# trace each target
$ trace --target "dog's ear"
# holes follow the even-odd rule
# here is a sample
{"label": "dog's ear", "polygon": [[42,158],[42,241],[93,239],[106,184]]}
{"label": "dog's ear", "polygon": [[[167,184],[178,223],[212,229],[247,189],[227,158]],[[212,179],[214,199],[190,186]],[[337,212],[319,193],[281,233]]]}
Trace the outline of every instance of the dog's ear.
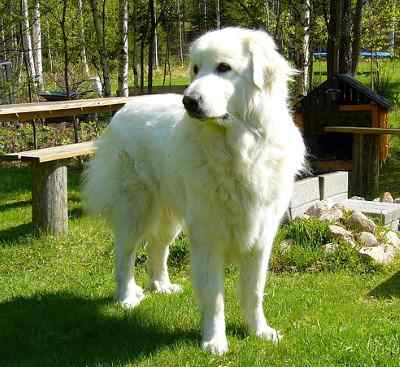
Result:
{"label": "dog's ear", "polygon": [[248,48],[250,55],[250,65],[252,80],[256,87],[261,90],[265,89],[269,89],[273,87],[274,83],[278,82],[286,84],[291,75],[295,75],[295,70],[291,68],[288,62],[279,53],[273,40],[267,33],[260,31],[251,31],[248,40]]}

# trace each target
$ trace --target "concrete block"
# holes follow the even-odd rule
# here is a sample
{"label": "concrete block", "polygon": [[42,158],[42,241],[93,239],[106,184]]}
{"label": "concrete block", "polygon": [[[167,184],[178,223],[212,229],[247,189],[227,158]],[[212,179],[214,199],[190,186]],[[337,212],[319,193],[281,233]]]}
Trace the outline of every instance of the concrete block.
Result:
{"label": "concrete block", "polygon": [[318,176],[319,180],[320,200],[326,200],[330,204],[334,204],[342,201],[348,199],[348,172],[344,171],[340,171],[336,172],[330,173]]}
{"label": "concrete block", "polygon": [[392,203],[378,202],[359,200],[348,199],[340,203],[346,207],[352,210],[356,210],[361,212],[376,219],[379,224],[386,226],[392,229],[397,230],[400,217],[400,204]]}
{"label": "concrete block", "polygon": [[289,209],[289,218],[292,219],[302,215],[303,213],[317,201],[320,199],[319,182],[318,177],[312,177],[296,181],[294,187],[294,191],[290,202]]}

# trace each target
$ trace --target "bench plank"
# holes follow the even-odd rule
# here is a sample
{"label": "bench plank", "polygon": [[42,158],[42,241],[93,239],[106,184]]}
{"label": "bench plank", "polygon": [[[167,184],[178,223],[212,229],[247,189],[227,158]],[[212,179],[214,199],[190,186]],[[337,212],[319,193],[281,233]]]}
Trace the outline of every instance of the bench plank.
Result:
{"label": "bench plank", "polygon": [[93,154],[96,150],[94,141],[90,141],[81,143],[59,146],[36,150],[25,151],[14,153],[7,154],[2,156],[0,156],[0,160],[13,160],[30,161],[34,161],[40,163],[48,162],[57,160],[70,158],[85,155]]}

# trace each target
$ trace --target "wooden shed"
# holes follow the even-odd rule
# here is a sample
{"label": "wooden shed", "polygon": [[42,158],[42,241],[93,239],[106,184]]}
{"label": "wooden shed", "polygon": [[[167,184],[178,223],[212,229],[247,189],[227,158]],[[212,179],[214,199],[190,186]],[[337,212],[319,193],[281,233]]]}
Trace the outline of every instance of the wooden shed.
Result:
{"label": "wooden shed", "polygon": [[[295,106],[295,122],[302,130],[310,154],[316,168],[325,169],[338,169],[351,170],[353,136],[351,134],[325,133],[324,128],[328,126],[343,126],[388,128],[388,121],[389,101],[376,93],[349,75],[339,74],[321,84],[300,100]],[[382,136],[379,140],[379,157],[382,162],[387,156],[389,147],[388,136]]]}

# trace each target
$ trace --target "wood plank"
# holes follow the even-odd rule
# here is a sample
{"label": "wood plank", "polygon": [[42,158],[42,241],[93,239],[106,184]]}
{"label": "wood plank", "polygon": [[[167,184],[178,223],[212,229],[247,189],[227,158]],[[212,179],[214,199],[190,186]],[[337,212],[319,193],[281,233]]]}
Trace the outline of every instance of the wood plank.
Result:
{"label": "wood plank", "polygon": [[339,111],[370,111],[372,108],[373,107],[369,104],[361,104],[357,105],[340,105],[339,107]]}
{"label": "wood plank", "polygon": [[42,149],[36,150],[24,151],[0,156],[0,160],[11,160],[32,161],[40,163],[47,162],[75,157],[92,154],[96,151],[94,140],[89,142],[86,142]]}
{"label": "wood plank", "polygon": [[328,133],[331,132],[343,133],[362,134],[366,134],[383,135],[387,134],[392,135],[400,135],[400,129],[390,128],[374,128],[360,127],[346,126],[348,127],[340,126],[328,126],[324,128],[324,131]]}
{"label": "wood plank", "polygon": [[124,105],[128,102],[142,98],[146,98],[146,96],[137,96],[133,97],[114,97],[104,98],[86,99],[66,101],[48,102],[2,105],[0,107],[0,121],[7,121],[14,120],[25,121],[44,118],[55,117],[73,116],[83,114],[98,112],[111,112],[119,110]]}

